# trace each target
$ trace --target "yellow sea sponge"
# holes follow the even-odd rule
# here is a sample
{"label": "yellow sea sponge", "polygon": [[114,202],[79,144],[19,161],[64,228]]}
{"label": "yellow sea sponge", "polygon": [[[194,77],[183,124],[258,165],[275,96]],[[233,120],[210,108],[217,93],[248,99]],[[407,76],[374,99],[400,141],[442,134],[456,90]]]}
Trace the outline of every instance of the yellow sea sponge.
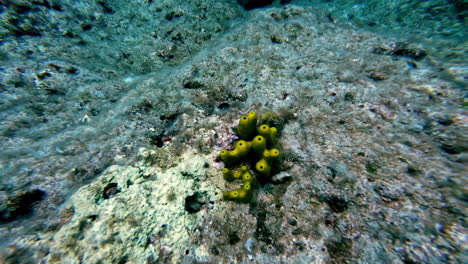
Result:
{"label": "yellow sea sponge", "polygon": [[256,163],[256,171],[260,173],[265,176],[269,176],[271,170],[271,166],[267,160],[263,158]]}
{"label": "yellow sea sponge", "polygon": [[236,179],[242,179],[242,172],[238,170],[237,170],[233,172],[233,178]]}
{"label": "yellow sea sponge", "polygon": [[243,173],[248,172],[249,171],[249,167],[247,165],[243,165],[240,167],[240,171]]}
{"label": "yellow sea sponge", "polygon": [[259,126],[257,130],[258,130],[258,134],[266,138],[270,136],[269,135],[270,127],[269,126],[264,124],[264,125]]}
{"label": "yellow sea sponge", "polygon": [[278,131],[276,127],[270,127],[269,133],[269,137],[268,138],[270,146],[274,145],[275,144],[276,144],[277,137]]}
{"label": "yellow sea sponge", "polygon": [[271,159],[273,159],[279,157],[280,153],[280,151],[278,149],[274,148],[269,150],[269,155]]}
{"label": "yellow sea sponge", "polygon": [[227,168],[225,168],[222,170],[223,174],[223,178],[227,181],[231,182],[231,181],[235,180],[234,175],[233,177],[233,172],[229,169]]}
{"label": "yellow sea sponge", "polygon": [[262,154],[262,158],[266,160],[269,160],[270,158],[270,151],[266,149],[265,149],[263,153]]}
{"label": "yellow sea sponge", "polygon": [[245,182],[249,182],[253,180],[253,177],[251,173],[247,171],[248,172],[244,172],[242,175],[242,180],[245,184]]}
{"label": "yellow sea sponge", "polygon": [[[254,192],[253,190],[256,183],[255,176],[260,175],[267,177],[271,174],[273,160],[279,157],[280,151],[274,147],[276,143],[278,135],[278,129],[274,126],[279,125],[278,116],[269,112],[262,116],[259,126],[257,128],[257,115],[254,111],[240,118],[237,128],[237,133],[240,139],[234,144],[234,148],[230,150],[225,149],[220,152],[220,156],[226,166],[223,170],[223,176],[226,181],[242,181],[242,187],[231,191],[222,192],[224,199],[242,202],[247,202],[251,200]],[[252,168],[257,173],[252,173],[249,164],[256,165]],[[237,169],[233,167],[237,165]]]}
{"label": "yellow sea sponge", "polygon": [[239,123],[237,127],[237,132],[240,138],[245,140],[249,140],[254,136],[255,136],[257,120],[257,116],[255,112],[249,112],[249,114],[240,118]]}
{"label": "yellow sea sponge", "polygon": [[244,140],[240,140],[236,142],[235,147],[235,148],[238,152],[238,158],[244,158],[249,152],[251,148],[251,142],[248,142]]}
{"label": "yellow sea sponge", "polygon": [[242,202],[246,202],[249,201],[252,194],[251,188],[249,184],[247,188],[247,189],[243,187],[235,190],[223,192],[223,198],[226,200],[233,200]]}
{"label": "yellow sea sponge", "polygon": [[239,160],[242,156],[238,149],[234,148],[236,149],[234,149],[230,151],[229,152],[230,157],[231,157],[233,162],[235,162]]}
{"label": "yellow sea sponge", "polygon": [[233,164],[231,163],[235,160],[234,159],[231,155],[230,151],[225,149],[224,149],[222,150],[221,150],[219,154],[221,158],[225,164],[226,165]]}
{"label": "yellow sea sponge", "polygon": [[266,148],[266,139],[262,136],[256,136],[252,141],[252,148],[258,155],[262,155],[264,151]]}
{"label": "yellow sea sponge", "polygon": [[252,143],[241,140],[236,144],[236,148],[232,150],[228,150],[224,149],[220,151],[219,155],[225,164],[225,165],[229,166],[234,164],[240,161],[247,156],[251,148],[251,144]]}
{"label": "yellow sea sponge", "polygon": [[249,120],[249,125],[254,131],[254,133],[257,126],[257,116],[256,112],[250,111],[252,112],[249,112],[247,116],[248,116]]}
{"label": "yellow sea sponge", "polygon": [[238,190],[232,190],[234,191],[229,191],[223,192],[223,198],[227,200],[237,199],[239,197],[239,193]]}
{"label": "yellow sea sponge", "polygon": [[277,136],[278,131],[276,127],[271,127],[265,124],[264,124],[260,126],[259,126],[257,130],[258,130],[258,134],[262,136],[266,139],[268,147],[269,146],[275,145]]}
{"label": "yellow sea sponge", "polygon": [[250,198],[250,191],[240,188],[240,189],[235,190],[238,194],[237,198],[233,198],[235,199],[238,199],[240,201],[246,201],[249,196]]}

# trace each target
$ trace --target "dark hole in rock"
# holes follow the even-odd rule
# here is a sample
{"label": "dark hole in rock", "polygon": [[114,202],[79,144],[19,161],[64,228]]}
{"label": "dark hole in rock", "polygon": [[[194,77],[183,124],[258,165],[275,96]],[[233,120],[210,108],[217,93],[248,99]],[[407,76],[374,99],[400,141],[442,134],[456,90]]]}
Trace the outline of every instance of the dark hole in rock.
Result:
{"label": "dark hole in rock", "polygon": [[418,169],[412,166],[408,166],[407,169],[407,173],[413,176],[415,176],[419,174],[421,172]]}
{"label": "dark hole in rock", "polygon": [[348,203],[350,203],[343,198],[336,195],[327,195],[329,196],[321,197],[320,200],[327,203],[332,211],[335,212],[342,212],[348,208]]}
{"label": "dark hole in rock", "polygon": [[100,111],[101,110],[96,109],[91,107],[89,112],[91,112],[89,113],[93,116],[95,116],[99,115]]}
{"label": "dark hole in rock", "polygon": [[123,264],[128,263],[128,259],[130,258],[126,255],[122,257],[118,260],[117,264]]}
{"label": "dark hole in rock", "polygon": [[64,10],[63,9],[58,3],[52,3],[51,6],[51,8],[55,10],[60,12]]}
{"label": "dark hole in rock", "polygon": [[466,151],[467,148],[460,143],[457,143],[453,144],[442,144],[440,148],[445,152],[452,155],[455,154],[459,154]]}
{"label": "dark hole in rock", "polygon": [[101,0],[96,2],[102,7],[104,13],[109,14],[114,14],[115,12],[109,5],[105,0]]}
{"label": "dark hole in rock", "polygon": [[214,255],[216,256],[220,254],[219,250],[214,246],[213,245],[210,249],[210,252]]}
{"label": "dark hole in rock", "polygon": [[297,220],[293,218],[292,218],[288,220],[288,224],[290,224],[292,226],[296,226],[297,224]]}
{"label": "dark hole in rock", "polygon": [[163,139],[163,135],[162,133],[158,135],[151,135],[150,138],[150,143],[154,145],[155,145],[160,148],[163,147],[164,143]]}
{"label": "dark hole in rock", "polygon": [[218,105],[218,109],[223,110],[224,110],[230,107],[229,103],[222,103]]}
{"label": "dark hole in rock", "polygon": [[83,31],[87,31],[91,29],[92,27],[92,25],[90,24],[85,24],[81,25]]}
{"label": "dark hole in rock", "polygon": [[257,8],[264,7],[273,3],[273,0],[238,0],[238,3],[246,10],[251,10]]}
{"label": "dark hole in rock", "polygon": [[229,244],[232,245],[237,244],[240,240],[239,236],[235,233],[230,233],[228,236],[229,240]]}
{"label": "dark hole in rock", "polygon": [[160,116],[160,120],[164,120],[172,122],[173,121],[178,117],[178,113],[168,113],[170,114],[165,115],[167,114],[164,114]]}
{"label": "dark hole in rock", "polygon": [[442,120],[438,120],[437,122],[442,125],[445,126],[449,126],[453,124],[455,122],[451,119],[440,119]]}
{"label": "dark hole in rock", "polygon": [[118,184],[116,183],[109,183],[103,190],[103,195],[104,199],[108,199],[120,192],[120,190],[118,190]]}
{"label": "dark hole in rock", "polygon": [[89,220],[94,221],[98,218],[98,215],[89,215],[88,218]]}
{"label": "dark hole in rock", "polygon": [[206,196],[199,192],[195,192],[194,194],[186,197],[185,199],[185,203],[184,207],[186,211],[190,213],[190,214],[199,212],[202,208],[204,204],[206,204],[209,199],[209,197],[204,197]]}
{"label": "dark hole in rock", "polygon": [[39,80],[42,80],[46,78],[46,77],[50,77],[53,75],[49,72],[45,71],[46,72],[42,72],[36,75]]}
{"label": "dark hole in rock", "polygon": [[336,228],[338,225],[339,220],[338,219],[336,215],[332,214],[327,214],[325,217],[325,225],[331,227]]}
{"label": "dark hole in rock", "polygon": [[65,72],[70,74],[74,74],[78,73],[78,69],[72,66],[71,67],[67,67],[65,70]]}
{"label": "dark hole in rock", "polygon": [[32,212],[34,205],[41,201],[45,198],[46,194],[45,192],[39,189],[34,189],[32,190],[24,191],[12,197],[7,200],[2,202],[0,206],[0,222],[6,222],[14,220],[21,216],[24,216]]}
{"label": "dark hole in rock", "polygon": [[190,81],[185,82],[183,86],[185,87],[183,88],[190,89],[200,89],[205,87],[205,86],[202,82],[194,80],[190,80]]}
{"label": "dark hole in rock", "polygon": [[76,35],[72,32],[70,30],[66,30],[68,31],[65,31],[63,35],[67,37],[72,38],[76,37]]}
{"label": "dark hole in rock", "polygon": [[349,92],[347,93],[345,93],[344,98],[345,101],[353,101],[355,98],[354,94]]}
{"label": "dark hole in rock", "polygon": [[183,16],[183,13],[179,11],[172,11],[168,12],[165,16],[165,19],[169,21],[174,20],[172,19],[177,18]]}

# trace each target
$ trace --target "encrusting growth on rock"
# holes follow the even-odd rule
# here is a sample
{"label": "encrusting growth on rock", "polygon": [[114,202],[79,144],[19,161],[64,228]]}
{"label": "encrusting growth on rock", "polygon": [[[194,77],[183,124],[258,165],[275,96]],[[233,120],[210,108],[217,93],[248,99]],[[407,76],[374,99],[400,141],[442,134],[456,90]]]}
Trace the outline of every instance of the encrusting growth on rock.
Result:
{"label": "encrusting growth on rock", "polygon": [[262,116],[259,126],[257,128],[257,115],[254,111],[245,116],[242,116],[237,127],[237,133],[240,139],[234,143],[234,150],[223,149],[219,154],[226,167],[222,170],[224,180],[231,182],[238,180],[242,182],[242,187],[231,191],[223,192],[223,198],[227,200],[232,200],[242,202],[247,202],[251,200],[253,193],[253,186],[255,186],[255,173],[251,173],[251,168],[260,177],[269,177],[272,165],[272,161],[280,155],[280,151],[273,146],[276,144],[278,131],[274,126],[277,121],[277,115],[269,112]]}

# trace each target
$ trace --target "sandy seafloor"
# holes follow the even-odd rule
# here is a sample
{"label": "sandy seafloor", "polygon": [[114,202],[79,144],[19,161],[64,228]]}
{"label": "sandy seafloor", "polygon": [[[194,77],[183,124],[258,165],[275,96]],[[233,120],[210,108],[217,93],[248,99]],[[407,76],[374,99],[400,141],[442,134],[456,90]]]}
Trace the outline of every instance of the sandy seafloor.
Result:
{"label": "sandy seafloor", "polygon": [[[1,0],[0,45],[0,263],[323,263],[466,263],[467,257],[467,104],[467,1],[344,1],[297,1],[246,11],[235,0],[115,0]],[[237,119],[249,111],[277,113],[281,119],[278,148],[282,151],[269,180],[257,187],[250,204],[222,200],[222,192],[240,185],[223,180],[218,151],[233,144]]]}

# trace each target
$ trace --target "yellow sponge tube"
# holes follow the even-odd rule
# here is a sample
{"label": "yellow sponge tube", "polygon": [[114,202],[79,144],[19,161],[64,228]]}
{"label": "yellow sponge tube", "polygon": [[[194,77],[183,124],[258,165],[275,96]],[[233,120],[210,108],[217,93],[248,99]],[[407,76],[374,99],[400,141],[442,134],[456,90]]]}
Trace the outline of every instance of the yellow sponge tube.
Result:
{"label": "yellow sponge tube", "polygon": [[252,112],[254,111],[250,112],[249,112],[247,116],[248,116],[249,120],[249,124],[250,126],[255,128],[257,124],[257,116],[256,112]]}
{"label": "yellow sponge tube", "polygon": [[257,130],[258,130],[258,134],[266,138],[269,138],[270,134],[270,127],[268,125],[264,124],[260,126],[259,126]]}
{"label": "yellow sponge tube", "polygon": [[240,138],[245,140],[249,140],[253,137],[255,133],[257,120],[257,116],[255,112],[250,112],[249,114],[240,118],[239,123],[237,127],[237,131]]}
{"label": "yellow sponge tube", "polygon": [[255,152],[259,155],[263,155],[264,150],[266,149],[266,139],[262,136],[256,136],[252,141],[252,147]]}
{"label": "yellow sponge tube", "polygon": [[223,192],[223,198],[227,200],[235,199],[239,198],[239,192],[238,190],[235,190],[231,191]]}
{"label": "yellow sponge tube", "polygon": [[266,160],[269,160],[270,158],[270,151],[266,149],[265,149],[262,155],[262,158]]}
{"label": "yellow sponge tube", "polygon": [[245,186],[243,188],[239,188],[235,190],[223,192],[223,198],[226,200],[234,200],[242,202],[248,202],[251,196],[251,189],[248,189],[244,188]]}
{"label": "yellow sponge tube", "polygon": [[276,144],[276,142],[278,131],[276,127],[270,127],[269,134],[269,144],[272,145]]}
{"label": "yellow sponge tube", "polygon": [[[241,188],[236,190],[238,194],[237,199],[240,201],[245,201],[249,196],[249,191],[245,190]],[[236,199],[235,197],[234,199]]]}
{"label": "yellow sponge tube", "polygon": [[224,168],[222,171],[223,173],[223,178],[227,181],[231,181],[235,180],[234,175],[233,177],[233,172],[229,169],[228,168]]}
{"label": "yellow sponge tube", "polygon": [[233,178],[236,179],[240,179],[242,178],[242,174],[241,171],[237,170],[236,169],[233,173]]}
{"label": "yellow sponge tube", "polygon": [[271,159],[276,158],[280,155],[280,151],[278,149],[274,148],[269,150],[269,155]]}
{"label": "yellow sponge tube", "polygon": [[240,167],[240,171],[243,173],[248,172],[249,171],[249,167],[247,165],[243,165]]}
{"label": "yellow sponge tube", "polygon": [[238,157],[240,158],[244,158],[249,152],[251,148],[251,142],[249,142],[242,140],[236,141],[235,148],[238,152]]}
{"label": "yellow sponge tube", "polygon": [[278,131],[276,127],[271,127],[265,124],[259,126],[257,130],[258,130],[258,134],[262,136],[267,140],[267,144],[270,146],[275,144],[276,142],[277,135]]}
{"label": "yellow sponge tube", "polygon": [[221,150],[219,155],[220,155],[221,158],[225,164],[229,164],[233,162],[234,160],[234,159],[231,155],[230,151],[225,149],[224,149],[222,150]]}
{"label": "yellow sponge tube", "polygon": [[244,172],[242,175],[242,180],[245,184],[245,182],[249,182],[252,181],[253,177],[251,173],[247,171],[248,172]]}
{"label": "yellow sponge tube", "polygon": [[230,151],[225,149],[220,151],[220,156],[223,161],[227,166],[232,165],[232,164],[237,162],[246,156],[246,154],[250,148],[244,149],[245,148],[238,149],[240,148],[234,148],[236,149]]}
{"label": "yellow sponge tube", "polygon": [[271,170],[271,166],[267,161],[266,159],[262,158],[256,164],[256,168],[257,172],[258,172],[266,176],[269,176]]}

